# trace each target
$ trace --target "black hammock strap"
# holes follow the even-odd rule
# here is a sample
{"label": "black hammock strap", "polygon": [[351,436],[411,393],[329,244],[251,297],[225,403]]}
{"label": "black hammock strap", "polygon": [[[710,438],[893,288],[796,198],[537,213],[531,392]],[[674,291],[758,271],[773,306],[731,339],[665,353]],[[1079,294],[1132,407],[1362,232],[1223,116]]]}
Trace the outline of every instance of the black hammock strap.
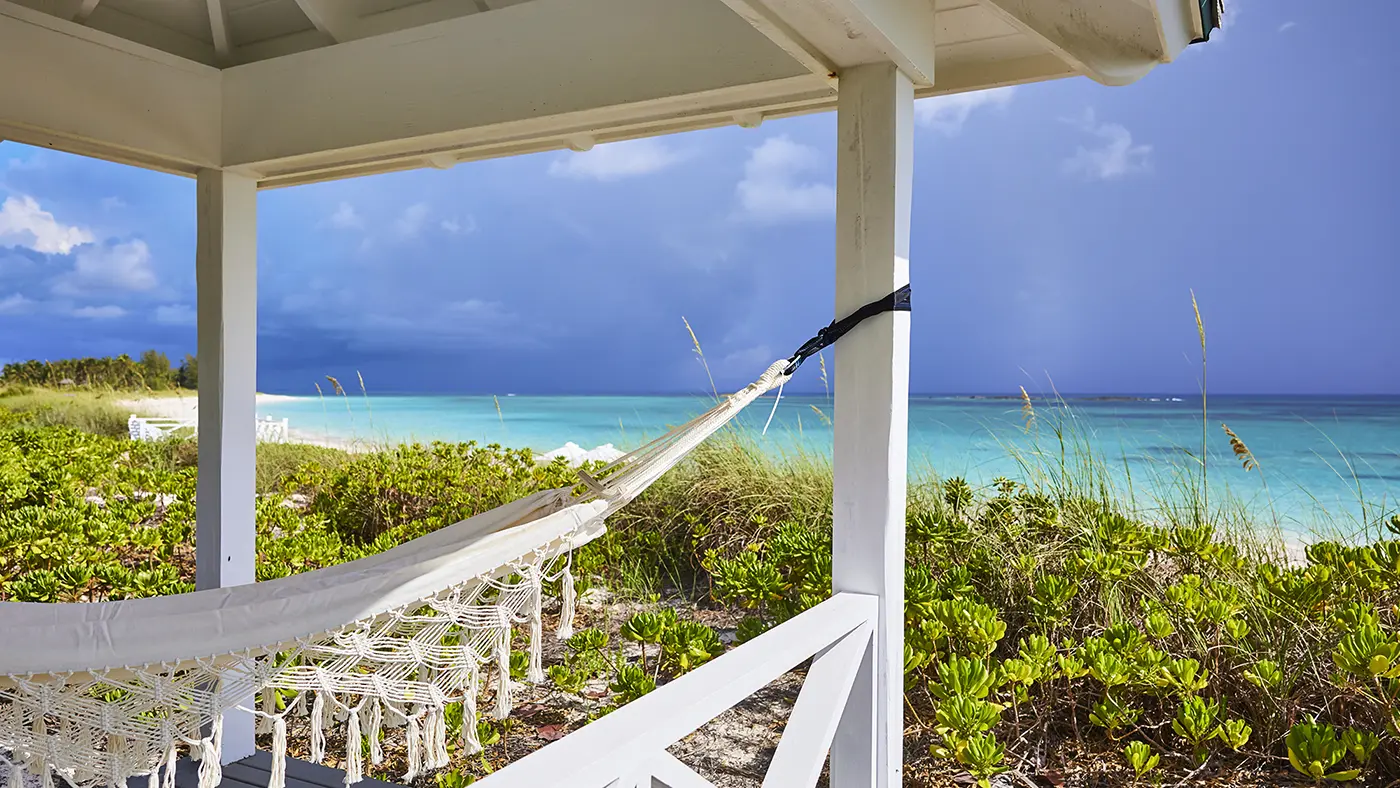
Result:
{"label": "black hammock strap", "polygon": [[805,360],[835,343],[858,324],[871,317],[888,312],[907,312],[911,310],[911,290],[909,285],[904,285],[893,293],[864,305],[849,315],[826,326],[804,344],[790,357],[788,365],[784,371],[784,376],[790,376],[800,367]]}

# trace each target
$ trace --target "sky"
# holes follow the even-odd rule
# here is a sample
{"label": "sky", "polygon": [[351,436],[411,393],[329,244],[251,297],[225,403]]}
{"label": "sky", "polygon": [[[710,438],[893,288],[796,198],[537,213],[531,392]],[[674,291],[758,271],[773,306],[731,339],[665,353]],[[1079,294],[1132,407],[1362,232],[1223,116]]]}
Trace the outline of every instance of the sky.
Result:
{"label": "sky", "polygon": [[[1393,97],[1400,52],[1393,42],[1400,6],[1388,2],[1228,1],[1227,28],[1129,87],[1108,88],[1081,78],[918,102],[913,195],[911,389],[929,393],[1185,393],[1199,391],[1200,353],[1190,297],[1195,292],[1208,333],[1210,390],[1215,393],[1400,394],[1399,102]],[[710,388],[682,318],[694,329],[720,389],[742,386],[833,318],[835,114],[827,114],[610,145],[262,192],[259,196],[259,390],[312,395],[314,382],[361,372],[371,392],[552,393],[697,393]],[[195,349],[195,188],[192,180],[10,143],[0,143],[0,361],[162,351],[175,359]],[[818,366],[810,363],[788,390],[821,391]]]}

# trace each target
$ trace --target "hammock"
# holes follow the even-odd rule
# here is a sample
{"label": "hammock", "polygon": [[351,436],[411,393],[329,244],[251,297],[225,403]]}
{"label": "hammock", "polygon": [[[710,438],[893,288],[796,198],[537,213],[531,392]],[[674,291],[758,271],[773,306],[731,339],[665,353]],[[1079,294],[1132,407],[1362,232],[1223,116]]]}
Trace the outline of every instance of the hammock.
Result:
{"label": "hammock", "polygon": [[510,644],[515,626],[529,628],[529,681],[544,681],[541,661],[543,588],[557,580],[562,601],[558,637],[570,637],[575,603],[570,551],[603,533],[604,521],[758,397],[788,380],[796,365],[786,359],[773,364],[760,379],[695,419],[593,474],[580,471],[580,492],[566,488],[540,492],[367,558],[278,580],[166,597],[87,604],[0,603],[0,761],[10,764],[9,788],[24,788],[26,772],[51,788],[55,773],[73,786],[126,788],[131,777],[147,774],[148,788],[174,788],[179,751],[199,759],[199,788],[215,788],[221,781],[222,712],[235,707],[257,716],[259,732],[273,734],[270,788],[285,788],[288,714],[309,714],[312,761],[325,759],[327,732],[334,726],[344,726],[346,784],[364,779],[362,740],[367,738],[370,763],[383,762],[382,729],[404,727],[408,767],[404,780],[447,764],[445,706],[463,703],[463,745],[468,755],[482,750],[476,734],[477,698],[486,680],[495,679],[494,717],[503,719],[511,713]]}

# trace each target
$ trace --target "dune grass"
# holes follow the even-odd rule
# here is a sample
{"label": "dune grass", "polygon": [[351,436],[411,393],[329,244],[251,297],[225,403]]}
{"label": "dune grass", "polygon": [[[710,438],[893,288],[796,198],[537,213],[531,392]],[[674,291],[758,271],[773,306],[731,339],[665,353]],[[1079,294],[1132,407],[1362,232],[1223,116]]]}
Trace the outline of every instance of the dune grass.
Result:
{"label": "dune grass", "polygon": [[14,412],[26,414],[31,422],[38,426],[66,426],[97,435],[119,436],[127,434],[129,412],[115,404],[124,397],[129,397],[130,393],[107,392],[91,390],[57,391],[48,389],[22,386],[2,386],[0,390],[0,406]]}

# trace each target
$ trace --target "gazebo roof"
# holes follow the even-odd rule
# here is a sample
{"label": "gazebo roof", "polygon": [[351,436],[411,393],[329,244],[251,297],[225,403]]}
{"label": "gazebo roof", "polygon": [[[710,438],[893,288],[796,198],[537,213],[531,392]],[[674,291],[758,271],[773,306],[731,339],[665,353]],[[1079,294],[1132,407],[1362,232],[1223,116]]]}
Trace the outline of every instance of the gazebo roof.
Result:
{"label": "gazebo roof", "polygon": [[921,97],[1084,74],[1108,85],[1129,83],[1207,33],[1215,10],[1208,0],[655,0],[0,0],[0,72],[27,77],[0,81],[0,137],[186,174],[222,167],[253,176],[265,187],[569,147],[728,124],[755,125],[769,118],[832,109],[840,69],[869,62],[893,61],[914,79]]}

